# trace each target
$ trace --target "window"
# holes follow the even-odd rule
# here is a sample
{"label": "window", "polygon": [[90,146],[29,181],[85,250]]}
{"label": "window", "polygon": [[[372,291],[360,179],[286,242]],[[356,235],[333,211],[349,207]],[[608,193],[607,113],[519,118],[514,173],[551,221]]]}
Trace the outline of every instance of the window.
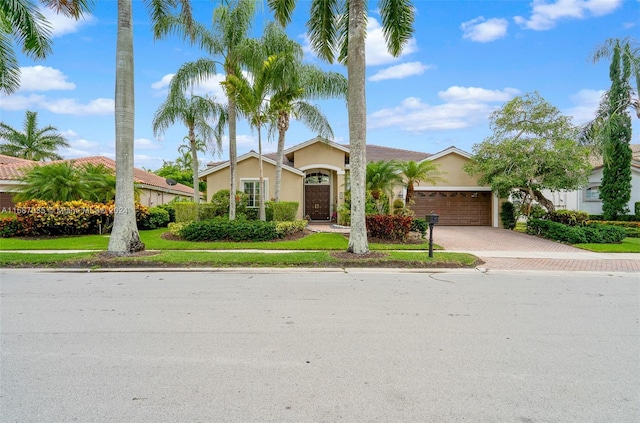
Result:
{"label": "window", "polygon": [[318,173],[313,173],[307,174],[305,180],[305,184],[309,185],[324,184],[328,184],[329,182],[329,175],[321,172],[316,172]]}
{"label": "window", "polygon": [[[248,198],[247,207],[254,208],[259,207],[260,193],[260,187],[259,180],[244,180],[242,184],[243,192],[247,194]],[[263,182],[263,185],[267,183],[266,178]],[[265,200],[267,197],[267,193],[265,190]]]}
{"label": "window", "polygon": [[599,193],[599,188],[600,187],[596,186],[594,187],[590,187],[585,190],[585,200],[588,201],[598,201],[600,200]]}

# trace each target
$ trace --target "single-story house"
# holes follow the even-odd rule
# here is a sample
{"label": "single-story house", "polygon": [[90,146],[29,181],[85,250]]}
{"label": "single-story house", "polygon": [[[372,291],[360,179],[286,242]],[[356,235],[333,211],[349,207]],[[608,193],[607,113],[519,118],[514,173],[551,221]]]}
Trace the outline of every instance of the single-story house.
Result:
{"label": "single-story house", "polygon": [[[366,155],[368,162],[383,160],[412,160],[417,162],[428,160],[438,163],[446,181],[435,186],[423,183],[415,187],[415,205],[411,206],[419,217],[434,212],[440,215],[440,225],[480,225],[497,227],[499,223],[499,199],[488,186],[479,186],[476,178],[470,177],[461,167],[470,160],[471,154],[455,147],[450,147],[435,154],[371,145],[366,146]],[[334,213],[344,202],[350,168],[350,147],[317,137],[285,150],[284,155],[280,200],[300,203],[297,218],[309,216],[312,221],[329,221]],[[257,207],[259,199],[259,155],[252,151],[238,157],[237,166],[238,189],[249,194],[249,207]],[[228,161],[209,164],[198,176],[207,182],[207,201],[218,191],[229,188],[230,174]],[[263,156],[263,163],[265,198],[270,199],[275,191],[276,156],[272,153]],[[404,199],[404,188],[399,186],[394,190],[395,198]]]}
{"label": "single-story house", "polygon": [[[563,209],[584,211],[590,214],[602,214],[602,201],[599,197],[599,190],[603,175],[603,165],[601,159],[594,162],[594,167],[588,179],[588,184],[582,189],[570,191],[559,191],[555,192],[547,191],[543,192],[545,196],[553,202],[556,209]],[[634,204],[640,201],[640,144],[629,144],[632,151],[631,172],[631,196],[628,206],[631,213],[634,214]]]}
{"label": "single-story house", "polygon": [[[115,171],[115,160],[102,156],[96,156],[65,160],[46,162],[41,162],[26,160],[0,154],[0,209],[10,210],[14,205],[12,198],[14,192],[22,182],[20,180],[26,170],[33,166],[46,165],[63,162],[72,162],[76,165],[92,164],[97,165],[103,165],[107,168]],[[177,197],[188,198],[193,198],[194,189],[182,184],[169,185],[165,178],[138,168],[134,168],[134,179],[139,196],[139,200],[141,204],[149,207],[167,203]]]}

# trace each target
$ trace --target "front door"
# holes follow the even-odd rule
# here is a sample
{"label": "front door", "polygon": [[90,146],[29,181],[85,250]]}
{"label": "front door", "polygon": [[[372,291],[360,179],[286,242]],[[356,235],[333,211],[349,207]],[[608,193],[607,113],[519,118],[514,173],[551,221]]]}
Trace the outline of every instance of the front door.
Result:
{"label": "front door", "polygon": [[305,185],[305,215],[309,216],[311,220],[330,220],[330,185]]}

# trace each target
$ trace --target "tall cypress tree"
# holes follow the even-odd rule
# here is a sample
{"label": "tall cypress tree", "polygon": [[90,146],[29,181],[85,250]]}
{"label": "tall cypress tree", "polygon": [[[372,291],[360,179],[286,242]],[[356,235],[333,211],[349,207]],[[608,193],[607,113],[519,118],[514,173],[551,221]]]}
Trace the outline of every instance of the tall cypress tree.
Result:
{"label": "tall cypress tree", "polygon": [[[604,142],[603,149],[603,176],[600,189],[600,197],[603,202],[603,215],[606,220],[615,220],[619,216],[629,213],[628,205],[631,192],[631,168],[632,152],[629,146],[632,132],[631,118],[628,109],[631,104],[631,88],[629,81],[631,70],[631,64],[626,53],[620,43],[616,43],[613,49],[613,55],[610,67],[610,78],[612,82],[608,95],[608,125],[607,138]],[[623,47],[629,49],[628,44]]]}

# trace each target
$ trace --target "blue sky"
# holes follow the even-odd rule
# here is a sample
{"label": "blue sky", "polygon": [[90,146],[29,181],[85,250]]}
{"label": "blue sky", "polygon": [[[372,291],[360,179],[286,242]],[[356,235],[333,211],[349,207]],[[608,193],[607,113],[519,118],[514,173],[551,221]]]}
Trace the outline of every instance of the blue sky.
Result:
{"label": "blue sky", "polygon": [[[467,151],[489,135],[488,115],[515,96],[536,90],[547,100],[581,125],[592,118],[602,92],[609,88],[608,61],[593,64],[588,58],[595,48],[609,38],[640,37],[640,0],[439,1],[415,0],[416,11],[415,34],[400,58],[394,58],[386,53],[374,1],[370,5],[367,45],[367,143],[372,144],[435,153],[453,145]],[[54,31],[54,54],[38,63],[21,56],[22,82],[20,92],[0,99],[0,118],[5,123],[21,129],[26,109],[38,112],[39,126],[53,125],[68,138],[72,148],[60,152],[66,158],[94,155],[115,156],[114,131],[114,101],[117,1],[99,0],[90,16],[79,22],[58,17],[48,12]],[[135,166],[156,170],[164,160],[174,160],[187,130],[180,125],[173,126],[161,139],[154,138],[151,126],[153,114],[165,98],[171,75],[184,63],[206,55],[196,47],[191,47],[175,37],[153,41],[148,16],[142,2],[134,0],[134,37],[136,108],[135,129]],[[322,64],[308,48],[305,33],[310,1],[299,0],[294,20],[286,32],[306,47],[306,60],[346,75],[344,66]],[[317,102],[329,119],[338,143],[348,143],[347,110],[343,100]],[[239,154],[257,149],[257,134],[241,123],[238,129]],[[194,0],[193,4],[197,19],[208,26],[216,1]],[[316,136],[295,121],[287,134],[287,147]],[[254,22],[253,36],[258,37],[271,17],[265,6]],[[222,74],[197,89],[216,95],[220,101],[225,101],[218,83]],[[221,152],[205,154],[204,161],[228,159],[225,147]],[[634,118],[633,143],[640,143],[640,122]],[[264,152],[275,151],[275,142],[263,142]]]}

